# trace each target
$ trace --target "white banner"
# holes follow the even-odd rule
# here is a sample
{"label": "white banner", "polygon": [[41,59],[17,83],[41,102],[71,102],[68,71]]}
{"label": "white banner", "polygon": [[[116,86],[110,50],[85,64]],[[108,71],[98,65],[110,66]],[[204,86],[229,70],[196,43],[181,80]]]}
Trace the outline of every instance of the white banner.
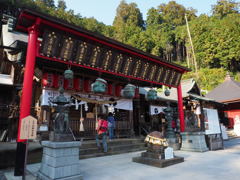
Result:
{"label": "white banner", "polygon": [[[41,106],[49,106],[49,97],[54,98],[59,95],[59,92],[57,90],[43,89],[41,99]],[[121,99],[117,101],[117,105],[114,107],[118,109],[128,110],[132,111],[133,109],[132,99]],[[90,98],[88,94],[79,94],[81,93],[77,94],[80,95],[82,97],[96,100],[103,101],[109,101],[109,97],[105,97],[91,94],[91,96]],[[69,99],[72,96],[69,93],[65,92],[64,91],[64,96]],[[82,104],[85,104],[86,102],[81,101],[82,102],[78,105]],[[104,105],[109,106],[109,104],[106,104]]]}
{"label": "white banner", "polygon": [[116,104],[115,108],[120,109],[132,111],[133,109],[132,99],[122,99],[117,101],[117,106]]}
{"label": "white banner", "polygon": [[159,106],[152,106],[151,104],[150,109],[150,114],[153,115],[158,114],[162,112],[164,113],[164,111],[163,110],[167,107]]}
{"label": "white banner", "polygon": [[[49,100],[50,96],[52,98],[54,98],[59,95],[59,92],[56,90],[48,90],[44,89],[42,90],[41,101],[40,99],[41,103],[41,106],[49,106]],[[68,99],[70,99],[70,95],[69,93],[65,93],[64,91],[64,96]]]}
{"label": "white banner", "polygon": [[221,133],[219,119],[218,115],[218,111],[216,109],[212,109],[204,108],[203,107],[205,119],[205,130],[206,134],[217,134]]}

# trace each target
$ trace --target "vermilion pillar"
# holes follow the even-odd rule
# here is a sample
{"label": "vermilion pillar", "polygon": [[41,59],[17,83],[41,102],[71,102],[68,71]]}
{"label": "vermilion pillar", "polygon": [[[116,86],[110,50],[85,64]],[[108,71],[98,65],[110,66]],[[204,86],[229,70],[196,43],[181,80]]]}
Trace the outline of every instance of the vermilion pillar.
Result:
{"label": "vermilion pillar", "polygon": [[23,84],[21,101],[20,104],[20,113],[18,131],[18,136],[17,140],[18,142],[22,142],[26,140],[20,139],[20,130],[22,119],[30,115],[31,111],[32,97],[32,91],[33,79],[35,63],[37,50],[38,29],[38,25],[34,24],[36,25],[34,25],[28,29],[28,35],[29,33],[28,40],[28,44],[27,51],[25,68]]}
{"label": "vermilion pillar", "polygon": [[139,98],[140,96],[139,87],[136,87],[135,92],[135,97],[133,98]]}
{"label": "vermilion pillar", "polygon": [[184,132],[185,128],[184,113],[183,108],[183,104],[182,93],[181,84],[179,84],[178,88],[177,86],[178,101],[178,108],[180,123],[180,131],[183,132]]}

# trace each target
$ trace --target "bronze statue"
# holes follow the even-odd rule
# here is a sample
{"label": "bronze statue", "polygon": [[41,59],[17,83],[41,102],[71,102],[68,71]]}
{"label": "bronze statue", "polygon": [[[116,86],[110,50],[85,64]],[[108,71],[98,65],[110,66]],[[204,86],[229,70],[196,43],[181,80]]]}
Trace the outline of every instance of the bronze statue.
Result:
{"label": "bronze statue", "polygon": [[64,141],[68,139],[64,138],[66,135],[70,135],[71,134],[69,124],[69,108],[71,105],[71,101],[66,98],[63,93],[64,93],[64,90],[61,86],[58,91],[59,91],[60,94],[56,97],[54,99],[50,98],[49,97],[49,102],[58,106],[55,107],[54,122],[54,131],[53,133],[54,135],[52,139],[54,141]]}

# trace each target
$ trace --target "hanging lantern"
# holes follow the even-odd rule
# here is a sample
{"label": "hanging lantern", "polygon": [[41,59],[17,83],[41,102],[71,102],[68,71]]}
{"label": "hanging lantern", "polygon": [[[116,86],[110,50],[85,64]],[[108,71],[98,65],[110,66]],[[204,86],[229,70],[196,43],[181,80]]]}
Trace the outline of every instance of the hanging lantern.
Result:
{"label": "hanging lantern", "polygon": [[147,93],[147,100],[156,100],[157,98],[157,91],[153,89],[150,89]]}
{"label": "hanging lantern", "polygon": [[168,89],[167,88],[164,92],[165,96],[169,96],[170,94],[170,90]]}
{"label": "hanging lantern", "polygon": [[64,71],[64,78],[67,79],[73,79],[73,71],[70,69],[68,69]]}
{"label": "hanging lantern", "polygon": [[135,92],[136,86],[135,86],[131,84],[127,84],[122,91],[122,96],[126,98],[130,98],[129,99],[134,97],[135,96]]}
{"label": "hanging lantern", "polygon": [[91,84],[91,91],[95,93],[105,93],[107,89],[107,81],[105,81],[105,80],[101,78],[97,78],[95,82]]}
{"label": "hanging lantern", "polygon": [[45,88],[48,84],[48,83],[47,79],[42,79],[42,84]]}
{"label": "hanging lantern", "polygon": [[53,85],[54,75],[51,73],[44,73],[43,76],[42,81],[42,85],[45,87],[52,87]]}

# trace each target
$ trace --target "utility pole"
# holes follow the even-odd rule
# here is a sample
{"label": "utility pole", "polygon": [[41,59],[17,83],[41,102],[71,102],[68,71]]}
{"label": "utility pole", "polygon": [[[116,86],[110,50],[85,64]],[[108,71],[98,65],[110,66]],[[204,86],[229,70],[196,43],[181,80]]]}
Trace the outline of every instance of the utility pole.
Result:
{"label": "utility pole", "polygon": [[186,51],[187,61],[187,67],[190,68],[190,63],[189,56],[188,47],[186,47]]}
{"label": "utility pole", "polygon": [[195,68],[195,72],[198,73],[197,64],[195,54],[194,47],[192,41],[191,34],[190,33],[189,26],[187,18],[187,16],[185,13],[185,17],[187,29],[188,34],[191,46],[193,55],[193,59]]}

